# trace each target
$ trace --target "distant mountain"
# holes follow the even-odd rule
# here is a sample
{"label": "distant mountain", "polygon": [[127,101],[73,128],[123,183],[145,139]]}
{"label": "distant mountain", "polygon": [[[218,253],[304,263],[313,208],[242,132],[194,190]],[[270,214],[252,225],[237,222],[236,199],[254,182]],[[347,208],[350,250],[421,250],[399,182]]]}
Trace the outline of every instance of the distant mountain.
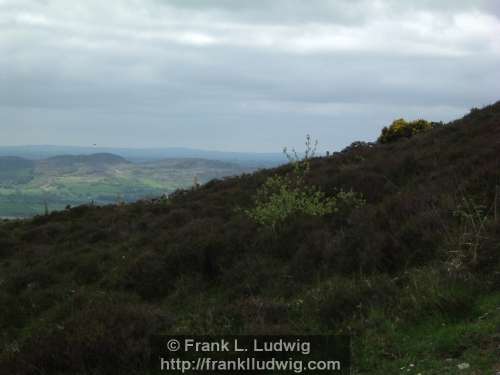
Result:
{"label": "distant mountain", "polygon": [[286,159],[282,153],[264,153],[230,152],[204,150],[185,148],[156,148],[146,149],[99,147],[58,146],[46,145],[37,145],[29,146],[0,146],[0,156],[16,156],[31,159],[43,159],[61,155],[87,155],[99,153],[108,153],[115,154],[134,162],[141,162],[154,160],[178,158],[194,158],[233,162],[246,167],[257,167],[255,168],[276,166],[285,163]]}

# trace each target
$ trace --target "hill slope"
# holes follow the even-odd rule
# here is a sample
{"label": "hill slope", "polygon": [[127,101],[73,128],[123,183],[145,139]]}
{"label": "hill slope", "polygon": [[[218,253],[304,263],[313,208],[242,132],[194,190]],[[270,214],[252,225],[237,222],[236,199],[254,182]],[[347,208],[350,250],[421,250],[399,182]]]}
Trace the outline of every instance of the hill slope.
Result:
{"label": "hill slope", "polygon": [[5,184],[19,184],[29,182],[32,178],[35,163],[33,161],[17,157],[7,157],[0,157],[0,181]]}
{"label": "hill slope", "polygon": [[104,166],[124,164],[130,164],[130,162],[124,158],[120,156],[108,153],[95,153],[97,154],[85,155],[62,155],[51,157],[45,160],[45,163],[49,166],[53,168],[69,167],[76,165],[81,164],[89,166]]}
{"label": "hill slope", "polygon": [[421,135],[385,145],[356,144],[328,158],[313,159],[306,180],[330,197],[341,189],[362,194],[367,204],[320,217],[294,215],[274,232],[251,221],[241,209],[254,206],[253,196],[270,175],[291,173],[290,166],[208,183],[199,188],[178,192],[167,200],[154,200],[116,206],[82,206],[25,221],[7,222],[0,226],[0,328],[3,333],[0,337],[0,366],[15,374],[58,373],[87,374],[145,373],[139,364],[149,336],[156,333],[301,333],[347,333],[353,336],[355,374],[395,374],[407,369],[427,374],[457,374],[457,365],[466,361],[471,367],[459,373],[484,374],[498,370],[500,311],[500,248],[499,203],[500,102]]}

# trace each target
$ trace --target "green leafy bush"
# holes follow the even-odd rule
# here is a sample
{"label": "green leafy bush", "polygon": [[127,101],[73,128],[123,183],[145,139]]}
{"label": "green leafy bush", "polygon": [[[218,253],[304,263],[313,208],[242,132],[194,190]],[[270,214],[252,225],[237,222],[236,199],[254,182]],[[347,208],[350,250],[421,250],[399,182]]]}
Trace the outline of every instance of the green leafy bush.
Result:
{"label": "green leafy bush", "polygon": [[289,154],[285,147],[284,152],[292,166],[292,172],[287,175],[274,175],[268,178],[258,191],[255,201],[255,206],[245,212],[250,218],[259,224],[271,228],[274,232],[278,226],[294,215],[301,214],[311,216],[323,216],[339,212],[347,206],[352,208],[361,207],[365,203],[360,195],[353,192],[341,191],[333,196],[327,196],[315,186],[308,185],[304,180],[310,169],[310,160],[315,154],[317,142],[312,146],[309,134],[306,138],[306,148],[303,159],[299,157],[295,150],[292,150],[293,154]]}
{"label": "green leafy bush", "polygon": [[332,213],[336,210],[334,197],[325,197],[324,193],[312,187],[301,186],[295,188],[289,179],[279,176],[273,176],[268,179],[258,193],[255,207],[246,211],[249,217],[261,225],[269,226],[275,229],[278,224],[285,221],[287,218],[296,213],[301,213],[313,216],[321,216]]}

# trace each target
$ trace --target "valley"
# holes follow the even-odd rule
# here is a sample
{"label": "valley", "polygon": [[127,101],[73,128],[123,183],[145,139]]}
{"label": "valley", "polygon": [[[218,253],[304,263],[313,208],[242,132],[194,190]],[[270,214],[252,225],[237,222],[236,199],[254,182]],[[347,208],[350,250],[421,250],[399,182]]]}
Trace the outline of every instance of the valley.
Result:
{"label": "valley", "polygon": [[31,216],[82,204],[109,204],[135,201],[169,194],[177,189],[191,187],[196,183],[201,184],[215,178],[221,178],[252,171],[256,168],[229,162],[196,158],[175,158],[133,163],[124,158],[113,154],[102,153],[86,155],[70,155],[56,156],[39,160],[31,160],[13,156],[0,157],[0,218],[18,218]]}

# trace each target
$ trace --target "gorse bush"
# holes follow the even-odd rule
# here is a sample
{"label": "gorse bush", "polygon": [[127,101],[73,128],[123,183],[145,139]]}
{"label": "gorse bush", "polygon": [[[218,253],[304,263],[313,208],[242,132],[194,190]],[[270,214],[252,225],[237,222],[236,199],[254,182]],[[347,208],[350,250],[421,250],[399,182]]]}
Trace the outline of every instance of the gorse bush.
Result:
{"label": "gorse bush", "polygon": [[429,130],[434,127],[434,123],[429,122],[425,120],[421,119],[413,121],[407,121],[402,118],[396,120],[388,127],[384,127],[379,138],[378,137],[378,142],[383,143],[389,143],[397,140],[403,138],[409,138],[415,135]]}
{"label": "gorse bush", "polygon": [[364,201],[360,195],[353,192],[341,191],[335,195],[329,197],[315,186],[309,185],[304,181],[310,169],[310,160],[315,154],[317,141],[312,145],[310,136],[308,135],[305,142],[306,147],[303,158],[299,157],[296,151],[292,149],[292,154],[288,153],[285,147],[284,152],[292,166],[292,172],[286,176],[276,175],[269,177],[258,191],[255,200],[255,206],[245,212],[250,218],[259,224],[268,227],[275,231],[279,225],[285,222],[294,215],[302,214],[312,216],[322,216],[339,212],[341,207],[357,208],[363,205]]}

